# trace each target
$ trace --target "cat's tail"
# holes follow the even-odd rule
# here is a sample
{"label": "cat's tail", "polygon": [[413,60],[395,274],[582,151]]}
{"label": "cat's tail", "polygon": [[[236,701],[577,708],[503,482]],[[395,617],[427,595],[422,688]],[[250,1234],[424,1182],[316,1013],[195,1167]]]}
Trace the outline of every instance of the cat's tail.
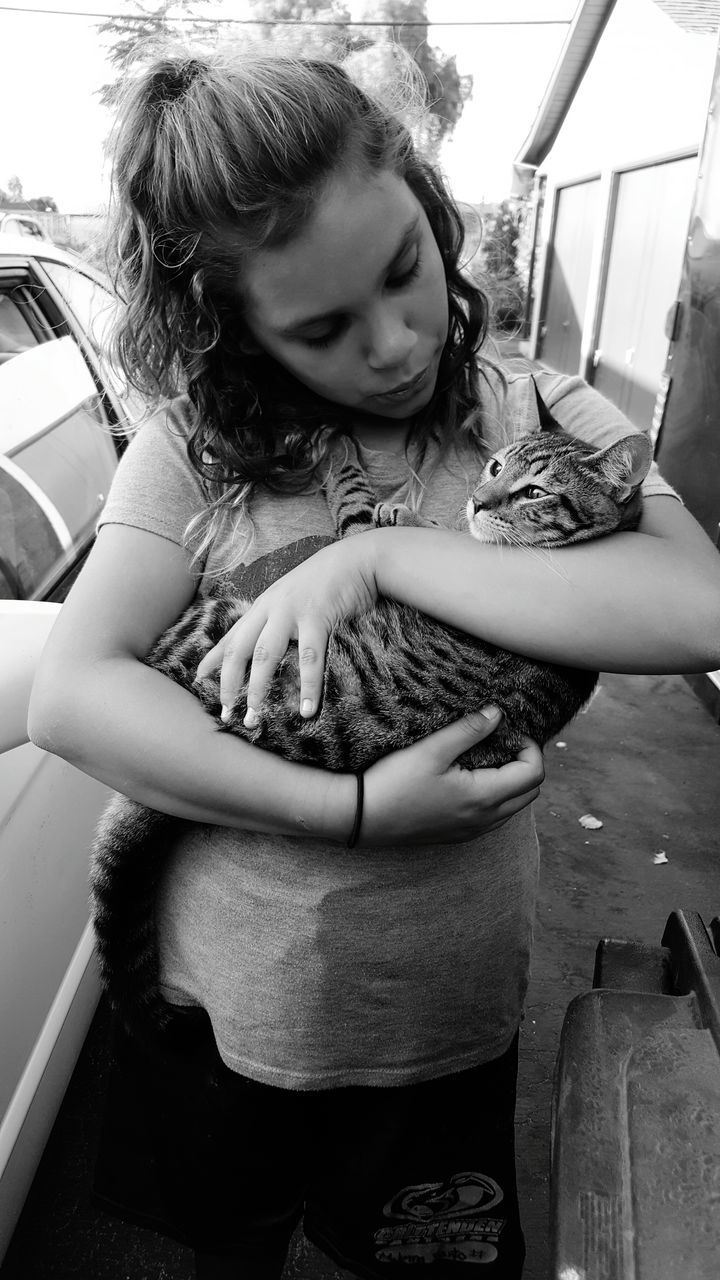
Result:
{"label": "cat's tail", "polygon": [[143,806],[121,795],[116,795],[110,801],[99,823],[91,854],[90,871],[90,907],[95,933],[102,982],[111,1004],[131,1034],[164,1029],[170,1019],[171,1009],[160,993],[155,913],[157,888],[165,855],[177,827],[182,821]]}

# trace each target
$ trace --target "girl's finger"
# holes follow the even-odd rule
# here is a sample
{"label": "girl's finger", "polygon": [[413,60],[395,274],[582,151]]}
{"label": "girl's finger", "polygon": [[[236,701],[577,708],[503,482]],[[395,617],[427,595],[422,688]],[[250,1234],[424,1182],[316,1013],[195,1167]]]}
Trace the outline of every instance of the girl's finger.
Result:
{"label": "girl's finger", "polygon": [[[286,627],[273,626],[269,622],[260,633],[251,655],[251,663],[247,689],[247,714],[244,722],[247,728],[255,727],[259,713],[276,670],[287,651],[291,638]],[[224,706],[231,706],[237,696],[242,685],[249,656],[246,651],[239,651],[237,655],[226,656],[221,677],[221,695]]]}
{"label": "girl's finger", "polygon": [[[540,785],[544,779],[544,766],[542,752],[535,742],[526,738],[516,758],[501,766],[480,769],[474,772],[481,778],[484,803],[494,805],[503,821],[517,812],[537,797]],[[462,752],[490,735],[500,724],[501,714],[497,708],[491,705],[483,708],[481,714],[473,713],[435,733],[422,742],[432,745],[437,766],[442,770],[450,768]]]}
{"label": "girl's finger", "polygon": [[328,630],[310,619],[301,625],[298,632],[298,659],[300,678],[299,711],[304,718],[310,718],[316,714],[321,703],[328,638]]}
{"label": "girl's finger", "polygon": [[[247,676],[248,666],[251,662],[255,664],[255,688],[262,690],[251,703],[249,688],[247,700],[249,706],[259,711],[264,695],[264,686],[260,687],[259,674],[266,649],[262,638],[266,630],[265,626],[260,630],[259,637],[255,629],[237,627],[227,633],[222,643],[224,648],[220,673],[220,693],[223,709],[222,716],[224,720],[228,711],[235,705]],[[249,722],[246,717],[247,728],[254,728],[256,721]],[[273,670],[282,655],[280,653],[273,666]]]}
{"label": "girl's finger", "polygon": [[540,786],[544,779],[545,773],[542,753],[537,744],[528,740],[527,745],[522,748],[515,759],[497,769],[497,783],[508,798],[520,796]]}
{"label": "girl's finger", "polygon": [[247,663],[260,633],[266,622],[266,614],[253,607],[240,617],[229,629],[226,633],[204,656],[198,666],[196,674],[199,679],[213,675],[221,669],[227,654],[231,651],[238,654],[242,646],[245,651]]}
{"label": "girl's finger", "polygon": [[434,751],[438,769],[443,772],[454,764],[458,757],[466,750],[494,732],[500,723],[502,714],[496,706],[488,705],[482,709],[481,713],[466,716],[447,725],[422,741]]}
{"label": "girl's finger", "polygon": [[203,679],[211,676],[221,669],[227,641],[227,634],[206,653],[197,668],[196,675],[196,679]]}
{"label": "girl's finger", "polygon": [[533,763],[539,762],[543,769],[543,778],[544,774],[543,755],[542,750],[534,740],[524,736],[521,740],[523,745],[517,756],[517,760],[526,760]]}

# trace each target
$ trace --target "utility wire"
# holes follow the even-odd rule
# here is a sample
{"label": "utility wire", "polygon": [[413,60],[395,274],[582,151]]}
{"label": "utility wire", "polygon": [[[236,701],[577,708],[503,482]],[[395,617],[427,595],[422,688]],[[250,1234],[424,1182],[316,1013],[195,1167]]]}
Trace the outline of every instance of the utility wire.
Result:
{"label": "utility wire", "polygon": [[[161,20],[165,23],[203,23],[215,25],[243,25],[359,27],[392,28],[423,27],[486,27],[570,25],[571,19],[542,19],[474,20],[469,22],[457,21],[402,21],[350,20],[275,19],[271,18],[253,19],[178,16],[174,17],[166,15]],[[159,20],[156,14],[125,14],[110,12],[61,10],[36,7],[26,7],[0,4],[0,12],[10,12],[57,16],[74,16],[122,20],[133,22],[146,23]]]}

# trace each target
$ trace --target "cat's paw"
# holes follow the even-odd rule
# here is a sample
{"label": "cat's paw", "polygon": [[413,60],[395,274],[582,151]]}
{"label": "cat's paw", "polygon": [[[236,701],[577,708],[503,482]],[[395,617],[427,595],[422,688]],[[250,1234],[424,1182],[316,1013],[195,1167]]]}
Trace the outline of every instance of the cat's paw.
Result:
{"label": "cat's paw", "polygon": [[382,502],[377,504],[374,510],[373,522],[376,527],[416,526],[421,523],[416,514],[409,509],[405,504],[390,504]]}
{"label": "cat's paw", "polygon": [[377,504],[374,510],[373,521],[375,527],[393,527],[397,526],[416,527],[439,527],[436,522],[425,519],[419,513],[412,511],[406,504],[390,504],[381,502]]}

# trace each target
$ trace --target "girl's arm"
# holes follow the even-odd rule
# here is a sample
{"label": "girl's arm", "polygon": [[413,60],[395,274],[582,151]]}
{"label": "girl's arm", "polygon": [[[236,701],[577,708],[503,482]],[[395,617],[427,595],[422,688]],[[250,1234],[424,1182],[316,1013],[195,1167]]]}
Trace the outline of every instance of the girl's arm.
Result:
{"label": "girl's arm", "polygon": [[630,673],[689,673],[715,669],[720,663],[720,556],[701,528],[678,501],[670,497],[648,497],[638,531],[617,534],[543,554],[510,547],[492,547],[461,537],[452,551],[437,542],[423,550],[387,543],[375,558],[378,592],[392,596],[402,590],[402,599],[494,643],[537,658],[593,669]]}
{"label": "girl's arm", "polygon": [[191,601],[194,589],[182,550],[166,539],[125,526],[104,525],[94,550],[61,611],[43,655],[32,692],[28,729],[35,744],[61,755],[86,772],[149,806],[195,820],[242,826],[252,830],[301,831],[306,822],[334,834],[351,823],[351,780],[333,790],[323,785],[322,775],[305,777],[283,761],[273,761],[274,777],[269,777],[261,754],[218,730],[197,699],[140,661],[161,633]]}
{"label": "girl's arm", "polygon": [[[271,833],[314,836],[344,843],[352,830],[356,800],[355,778],[290,763],[222,732],[192,695],[140,660],[189,603],[195,590],[184,552],[170,540],[134,528],[110,524],[103,527],[87,563],[61,611],[41,660],[31,699],[28,731],[32,741],[143,804],[191,820]],[[413,747],[386,758],[367,772],[372,811],[363,827],[362,843],[464,841],[502,822],[535,797],[543,773],[538,751],[531,746],[504,769],[469,772],[450,767],[460,753],[496,728],[498,718],[461,721]]]}
{"label": "girl's arm", "polygon": [[482,544],[463,534],[429,529],[399,528],[374,530],[324,549],[260,596],[253,609],[201,663],[201,674],[221,667],[221,690],[224,703],[232,703],[249,661],[252,665],[248,703],[258,709],[271,675],[290,638],[297,638],[302,659],[301,711],[310,716],[317,709],[328,631],[339,617],[362,611],[380,595],[397,599],[492,643],[543,660],[600,670],[633,673],[692,673],[720,668],[720,557],[699,525],[675,498],[647,497],[640,529],[548,552]]}

